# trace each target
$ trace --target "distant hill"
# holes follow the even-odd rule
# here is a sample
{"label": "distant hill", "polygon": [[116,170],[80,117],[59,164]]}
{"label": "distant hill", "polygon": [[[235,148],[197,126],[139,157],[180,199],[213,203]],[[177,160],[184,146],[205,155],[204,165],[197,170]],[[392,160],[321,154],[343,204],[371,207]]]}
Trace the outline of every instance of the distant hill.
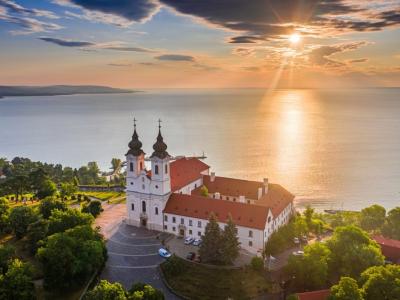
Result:
{"label": "distant hill", "polygon": [[103,86],[83,86],[61,85],[56,85],[52,86],[0,86],[0,97],[11,96],[47,96],[62,95],[85,94],[103,94],[126,93],[133,93],[138,91],[131,90],[114,88]]}

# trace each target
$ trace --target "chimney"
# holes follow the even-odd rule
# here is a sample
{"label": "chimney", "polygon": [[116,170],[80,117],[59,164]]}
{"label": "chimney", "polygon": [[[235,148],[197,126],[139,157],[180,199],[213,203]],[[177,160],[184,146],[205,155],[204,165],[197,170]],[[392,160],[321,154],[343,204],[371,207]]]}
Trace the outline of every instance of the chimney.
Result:
{"label": "chimney", "polygon": [[239,202],[241,203],[245,203],[245,196],[240,195],[239,198]]}
{"label": "chimney", "polygon": [[264,194],[267,194],[268,192],[268,188],[269,182],[268,178],[264,178],[263,182],[264,190]]}
{"label": "chimney", "polygon": [[211,172],[210,179],[211,182],[214,182],[215,180],[215,172]]}
{"label": "chimney", "polygon": [[220,199],[221,197],[220,198],[220,194],[221,193],[217,192],[213,195],[215,195],[215,199]]}
{"label": "chimney", "polygon": [[258,198],[256,199],[260,199],[262,197],[263,193],[263,189],[264,188],[260,187],[258,189]]}

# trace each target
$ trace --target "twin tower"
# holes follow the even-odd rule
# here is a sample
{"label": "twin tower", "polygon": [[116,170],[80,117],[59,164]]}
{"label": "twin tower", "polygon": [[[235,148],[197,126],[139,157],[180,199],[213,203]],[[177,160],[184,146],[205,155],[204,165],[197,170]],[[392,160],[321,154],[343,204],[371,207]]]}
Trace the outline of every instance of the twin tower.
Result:
{"label": "twin tower", "polygon": [[153,146],[153,152],[150,157],[151,165],[151,171],[145,169],[145,154],[142,148],[142,144],[139,139],[136,129],[136,122],[134,122],[134,132],[131,140],[129,144],[129,149],[126,154],[127,168],[126,186],[127,198],[128,219],[133,226],[144,226],[150,229],[158,230],[162,230],[162,213],[171,192],[170,162],[171,158],[167,151],[167,146],[164,142],[161,133],[160,119],[159,121],[159,130],[157,139]]}

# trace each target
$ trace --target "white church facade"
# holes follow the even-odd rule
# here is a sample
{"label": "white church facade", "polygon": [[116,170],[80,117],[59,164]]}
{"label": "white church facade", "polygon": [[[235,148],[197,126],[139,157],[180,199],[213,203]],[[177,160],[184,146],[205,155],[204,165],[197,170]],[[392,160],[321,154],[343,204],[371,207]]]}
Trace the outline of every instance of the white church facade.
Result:
{"label": "white church facade", "polygon": [[[151,169],[147,170],[145,166],[145,155],[134,124],[134,132],[126,155],[127,167],[126,185],[127,203],[127,224],[144,227],[152,230],[163,231],[182,237],[200,237],[204,234],[210,213],[215,213],[222,229],[230,214],[238,230],[238,237],[241,247],[255,254],[262,251],[266,242],[272,233],[288,221],[294,210],[293,204],[294,196],[280,185],[269,183],[267,179],[262,182],[237,179],[217,176],[210,171],[210,167],[198,158],[188,157],[175,158],[168,154],[166,145],[161,134],[160,125],[156,142],[153,146],[153,153],[148,159],[151,163]],[[203,186],[207,188],[208,195],[201,191]]]}

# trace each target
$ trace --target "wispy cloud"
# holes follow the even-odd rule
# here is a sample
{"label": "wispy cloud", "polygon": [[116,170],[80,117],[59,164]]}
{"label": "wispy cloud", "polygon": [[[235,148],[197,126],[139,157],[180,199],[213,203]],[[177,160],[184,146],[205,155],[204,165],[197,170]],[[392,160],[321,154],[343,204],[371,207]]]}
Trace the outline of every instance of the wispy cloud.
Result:
{"label": "wispy cloud", "polygon": [[116,42],[98,43],[87,41],[72,40],[59,38],[45,37],[39,37],[40,40],[55,44],[59,46],[68,47],[74,47],[81,48],[83,47],[95,50],[101,50],[99,49],[130,52],[134,52],[153,53],[158,51],[150,49],[139,47],[134,47],[125,45],[125,43],[117,41]]}
{"label": "wispy cloud", "polygon": [[156,56],[155,59],[163,61],[178,61],[193,62],[195,61],[195,57],[189,55],[173,54],[163,54],[165,55]]}

